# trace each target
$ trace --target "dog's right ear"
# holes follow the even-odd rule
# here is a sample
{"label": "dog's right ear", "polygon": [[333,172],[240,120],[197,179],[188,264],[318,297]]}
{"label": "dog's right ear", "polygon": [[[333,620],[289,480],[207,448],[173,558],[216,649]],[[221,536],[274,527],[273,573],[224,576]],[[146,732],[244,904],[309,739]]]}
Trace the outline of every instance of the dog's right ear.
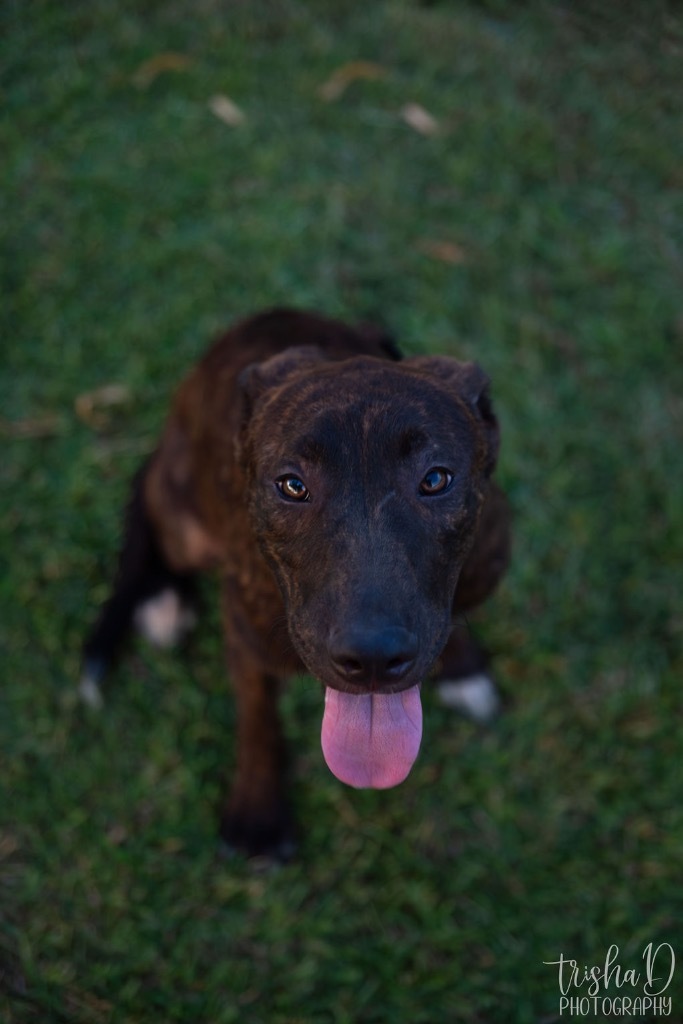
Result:
{"label": "dog's right ear", "polygon": [[237,460],[241,461],[246,429],[259,402],[270,391],[279,386],[292,377],[328,360],[324,351],[315,345],[291,347],[264,361],[250,364],[241,371],[237,379],[237,389],[241,407],[240,425],[235,440]]}
{"label": "dog's right ear", "polygon": [[310,345],[292,347],[262,362],[249,364],[238,376],[238,387],[248,409],[249,414],[257,400],[268,390],[281,384],[290,377],[326,360],[325,354],[319,347]]}

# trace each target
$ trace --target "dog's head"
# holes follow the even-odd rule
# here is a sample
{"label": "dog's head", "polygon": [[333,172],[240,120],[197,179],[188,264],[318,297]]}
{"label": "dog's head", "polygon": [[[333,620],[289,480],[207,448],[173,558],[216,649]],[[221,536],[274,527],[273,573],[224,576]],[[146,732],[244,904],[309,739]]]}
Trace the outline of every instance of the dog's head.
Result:
{"label": "dog's head", "polygon": [[486,482],[497,460],[498,430],[488,394],[488,378],[477,365],[443,357],[419,357],[396,363],[366,356],[330,362],[318,348],[294,348],[244,371],[241,378],[246,414],[239,444],[248,483],[248,498],[256,535],[283,593],[291,639],[305,664],[327,687],[322,749],[333,772],[353,785],[387,786],[403,780],[416,756],[421,724],[419,685],[440,654],[452,628],[452,607],[458,578],[474,536]]}

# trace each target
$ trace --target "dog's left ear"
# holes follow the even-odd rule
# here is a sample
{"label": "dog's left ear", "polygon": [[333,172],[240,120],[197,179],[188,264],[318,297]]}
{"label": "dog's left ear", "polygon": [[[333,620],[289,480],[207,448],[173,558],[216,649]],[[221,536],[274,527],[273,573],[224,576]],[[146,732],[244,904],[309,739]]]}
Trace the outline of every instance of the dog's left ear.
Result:
{"label": "dog's left ear", "polygon": [[488,449],[485,470],[488,476],[496,466],[500,443],[500,434],[498,420],[494,412],[490,395],[490,378],[476,362],[463,363],[453,358],[442,356],[418,357],[405,361],[410,367],[426,373],[449,385],[457,395],[470,409],[482,424],[488,445]]}

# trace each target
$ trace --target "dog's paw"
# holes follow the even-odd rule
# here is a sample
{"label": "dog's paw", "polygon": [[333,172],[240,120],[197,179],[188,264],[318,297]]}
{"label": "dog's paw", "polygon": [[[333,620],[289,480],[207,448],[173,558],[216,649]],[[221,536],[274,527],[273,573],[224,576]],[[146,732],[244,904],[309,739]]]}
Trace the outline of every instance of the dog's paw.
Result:
{"label": "dog's paw", "polygon": [[437,683],[437,690],[440,701],[443,705],[464,715],[480,725],[490,724],[498,715],[502,707],[502,703],[498,688],[490,676],[483,672],[460,679],[454,680],[442,680]]}
{"label": "dog's paw", "polygon": [[221,821],[220,830],[221,852],[226,856],[241,854],[264,863],[285,863],[291,860],[296,850],[293,823],[288,809],[282,805],[265,812],[245,805],[229,807]]}
{"label": "dog's paw", "polygon": [[85,658],[78,686],[78,695],[80,699],[86,706],[95,711],[100,711],[104,704],[100,683],[105,671],[105,662],[99,658]]}
{"label": "dog's paw", "polygon": [[171,587],[167,587],[138,606],[134,614],[134,622],[138,631],[153,645],[164,649],[176,646],[196,623],[196,614],[182,599],[178,592]]}
{"label": "dog's paw", "polygon": [[78,690],[78,695],[80,699],[86,706],[95,711],[101,711],[104,704],[101,690],[97,682],[90,677],[84,674],[79,681]]}

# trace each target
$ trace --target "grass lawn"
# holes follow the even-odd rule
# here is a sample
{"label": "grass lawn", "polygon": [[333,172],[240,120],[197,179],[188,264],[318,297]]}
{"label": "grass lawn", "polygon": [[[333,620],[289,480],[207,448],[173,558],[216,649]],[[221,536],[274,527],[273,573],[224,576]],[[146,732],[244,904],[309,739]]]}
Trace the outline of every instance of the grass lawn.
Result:
{"label": "grass lawn", "polygon": [[[560,1019],[559,954],[592,967],[616,943],[622,968],[643,971],[646,944],[671,943],[680,961],[669,989],[673,1020],[683,1020],[683,744],[681,730],[683,523],[683,9],[672,4],[319,0],[5,2],[0,14],[3,293],[0,350],[0,648],[0,1021],[4,1024],[231,1024],[547,1024]],[[175,657],[134,642],[112,679],[103,716],[88,714],[75,699],[80,642],[113,570],[121,507],[132,472],[154,442],[171,390],[216,331],[237,316],[280,302],[388,324],[409,353],[442,352],[478,359],[491,375],[504,438],[500,472],[516,514],[516,557],[506,583],[475,624],[493,651],[509,707],[497,725],[484,733],[425,697],[425,738],[419,762],[403,787],[382,793],[345,789],[325,768],[319,745],[321,694],[311,679],[293,681],[283,703],[294,757],[293,793],[302,834],[298,860],[271,874],[216,855],[216,812],[233,764],[234,710],[223,669],[218,615],[211,605],[187,653]],[[114,384],[112,406],[88,400],[91,391]],[[617,994],[643,995],[643,978]]]}

